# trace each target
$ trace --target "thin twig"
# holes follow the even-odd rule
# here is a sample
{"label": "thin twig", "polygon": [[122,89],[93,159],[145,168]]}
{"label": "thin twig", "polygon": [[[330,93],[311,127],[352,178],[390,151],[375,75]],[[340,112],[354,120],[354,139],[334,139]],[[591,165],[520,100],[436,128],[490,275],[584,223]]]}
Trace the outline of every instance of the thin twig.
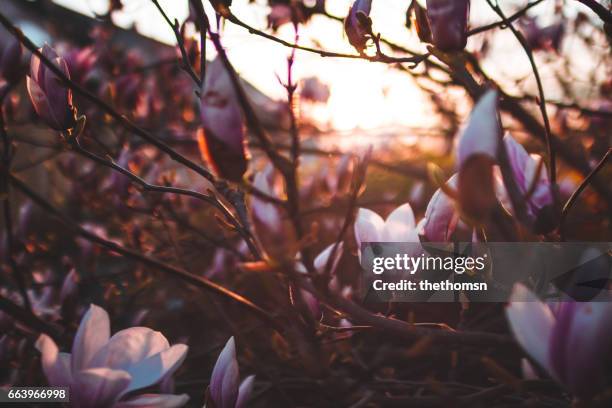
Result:
{"label": "thin twig", "polygon": [[25,183],[13,175],[10,175],[10,181],[11,185],[28,197],[35,203],[40,206],[46,211],[59,219],[70,229],[75,233],[91,242],[108,250],[157,269],[191,284],[214,293],[218,294],[235,302],[251,312],[260,319],[268,323],[271,327],[280,332],[282,331],[282,326],[271,313],[266,311],[245,297],[201,276],[195,275],[188,272],[183,269],[170,265],[159,260],[123,246],[113,241],[101,237],[84,228],[57,209],[52,204],[29,188]]}
{"label": "thin twig", "polygon": [[[567,201],[562,210],[559,225],[560,232],[562,241],[565,239],[565,221],[568,214],[580,196],[581,194],[592,181],[601,170],[605,167],[606,163],[610,157],[612,152],[612,148],[609,148],[607,152],[597,165],[593,169],[582,182]],[[612,209],[608,210],[612,211]]]}
{"label": "thin twig", "polygon": [[511,21],[509,21],[498,4],[494,4],[492,0],[486,0],[489,5],[502,19],[504,23],[512,32],[523,48],[528,58],[536,80],[539,96],[539,105],[543,118],[549,164],[549,177],[553,194],[555,201],[558,201],[558,196],[556,162],[556,152],[553,146],[552,140],[550,123],[547,112],[545,95],[543,86],[537,65],[534,59],[533,53],[523,34],[514,27]]}

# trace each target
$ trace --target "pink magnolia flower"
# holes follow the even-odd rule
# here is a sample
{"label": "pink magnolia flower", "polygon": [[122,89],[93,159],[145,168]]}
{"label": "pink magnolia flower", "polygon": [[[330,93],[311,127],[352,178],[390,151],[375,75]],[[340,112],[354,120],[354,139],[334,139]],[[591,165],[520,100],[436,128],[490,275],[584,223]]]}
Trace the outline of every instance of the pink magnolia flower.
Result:
{"label": "pink magnolia flower", "polygon": [[[298,249],[296,243],[296,237],[293,229],[285,211],[276,204],[254,195],[251,202],[251,211],[254,229],[257,237],[266,254],[270,260],[280,262],[293,260]],[[260,191],[271,197],[282,198],[284,194],[279,183],[278,174],[270,163],[264,170],[256,174],[254,179],[253,186]]]}
{"label": "pink magnolia flower", "polygon": [[221,177],[234,181],[240,181],[247,169],[248,159],[245,147],[245,131],[240,107],[232,87],[231,80],[221,61],[217,58],[209,64],[203,93],[201,99],[201,119],[204,130],[198,134],[198,140],[202,154],[206,160]]}
{"label": "pink magnolia flower", "polygon": [[486,221],[497,202],[495,191],[495,184],[493,166],[497,161],[499,147],[501,143],[501,127],[498,120],[498,96],[496,90],[490,90],[480,97],[458,139],[457,154],[457,160],[459,173],[458,180],[458,201],[462,214],[474,222],[481,222]]}
{"label": "pink magnolia flower", "polygon": [[79,83],[84,83],[89,79],[97,62],[98,58],[93,47],[89,46],[90,47],[74,48],[65,54],[65,59],[73,80]]}
{"label": "pink magnolia flower", "polygon": [[[56,130],[64,131],[72,128],[75,124],[75,109],[72,104],[72,93],[70,89],[66,88],[60,79],[46,66],[42,62],[36,55],[32,55],[30,66],[30,74],[27,78],[27,87],[30,99],[36,112],[47,125]],[[45,57],[49,59],[69,78],[70,76],[66,61],[58,55],[54,49],[45,44],[40,50]]]}
{"label": "pink magnolia flower", "polygon": [[533,184],[534,188],[527,202],[527,214],[540,230],[546,230],[547,218],[548,211],[542,211],[552,206],[554,201],[546,167],[542,164],[538,176],[538,168],[543,157],[536,155],[529,155],[520,143],[518,143],[509,133],[504,136],[504,142],[513,175],[519,188],[520,192],[524,195],[528,193]]}
{"label": "pink magnolia flower", "polygon": [[[449,241],[460,221],[458,213],[455,206],[454,200],[445,193],[442,189],[438,189],[433,195],[428,204],[425,214],[423,224],[422,233],[428,242],[445,242]],[[457,185],[457,173],[446,182],[448,188],[456,189]]]}
{"label": "pink magnolia flower", "polygon": [[[314,269],[320,274],[324,274],[328,263],[332,254],[334,254],[334,258],[330,266],[329,272],[332,279],[330,283],[330,289],[335,290],[339,289],[337,278],[334,273],[342,256],[343,250],[343,242],[340,242],[334,252],[335,243],[328,246],[320,253],[316,256],[313,262]],[[319,319],[321,316],[321,311],[319,302],[314,295],[305,290],[301,289],[302,297],[311,314],[315,319]],[[297,262],[296,267],[296,271],[300,273],[307,274],[308,272],[305,266],[301,262]]]}
{"label": "pink magnolia flower", "polygon": [[512,293],[509,304],[506,309],[506,315],[515,338],[523,348],[551,377],[565,386],[571,393],[580,398],[587,399],[592,398],[605,384],[604,365],[612,343],[612,304],[608,302],[570,302],[558,303],[556,310],[542,302],[527,288],[521,284],[516,284]]}
{"label": "pink magnolia flower", "polygon": [[376,213],[368,209],[362,208],[358,210],[357,216],[354,227],[355,235],[358,246],[365,242],[419,242],[417,229],[414,214],[410,204],[406,203],[395,209],[385,220]]}
{"label": "pink magnolia flower", "polygon": [[251,394],[254,382],[255,376],[249,376],[239,383],[240,377],[238,363],[236,357],[235,340],[231,337],[221,352],[214,366],[209,387],[209,398],[214,408],[244,408]]}
{"label": "pink magnolia flower", "polygon": [[413,243],[419,243],[418,228],[416,224],[414,214],[410,204],[406,203],[395,209],[385,220],[376,213],[368,209],[363,208],[359,208],[354,226],[354,230],[355,238],[357,243],[359,260],[361,261],[362,257],[361,247],[363,243],[389,242],[398,243],[404,242]]}
{"label": "pink magnolia flower", "polygon": [[70,386],[71,398],[71,406],[84,408],[131,407],[179,407],[185,404],[189,398],[185,395],[142,394],[122,400],[127,393],[153,385],[170,375],[182,364],[187,352],[187,345],[179,344],[170,347],[165,337],[160,333],[144,327],[133,327],[118,332],[110,338],[110,324],[109,317],[105,310],[92,304],[82,319],[72,346],[72,353],[59,352],[58,347],[54,341],[43,333],[37,341],[36,346],[41,353],[43,370],[51,386]]}
{"label": "pink magnolia flower", "polygon": [[427,0],[427,13],[433,44],[442,51],[459,51],[463,50],[467,42],[468,23],[470,4],[470,0]]}
{"label": "pink magnolia flower", "polygon": [[496,90],[491,89],[481,96],[472,111],[459,136],[457,148],[457,163],[459,168],[465,166],[469,160],[478,155],[488,157],[493,161],[497,161],[499,146],[502,138],[501,129],[498,119],[498,94]]}
{"label": "pink magnolia flower", "polygon": [[0,37],[0,79],[4,79],[8,82],[13,82],[20,78],[22,74],[22,68],[21,64],[22,50],[21,44],[11,35]]}
{"label": "pink magnolia flower", "polygon": [[344,22],[344,28],[349,42],[359,53],[363,53],[370,38],[368,27],[366,27],[361,23],[363,22],[359,15],[369,16],[371,10],[372,0],[355,0],[349,11],[349,12]]}

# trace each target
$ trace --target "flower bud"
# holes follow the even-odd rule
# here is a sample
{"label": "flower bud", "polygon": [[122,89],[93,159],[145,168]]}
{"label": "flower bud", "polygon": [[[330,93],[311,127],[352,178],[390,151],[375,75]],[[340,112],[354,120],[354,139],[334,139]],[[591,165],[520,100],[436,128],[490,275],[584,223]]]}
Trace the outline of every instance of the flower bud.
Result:
{"label": "flower bud", "polygon": [[504,136],[504,142],[508,157],[512,173],[520,192],[524,196],[528,196],[526,206],[527,215],[534,224],[536,232],[548,232],[555,226],[554,213],[553,209],[554,199],[546,168],[541,161],[543,160],[541,156],[537,155],[529,155],[525,149],[509,133]]}
{"label": "flower bud", "polygon": [[364,17],[368,18],[371,8],[372,0],[355,0],[349,11],[344,23],[345,32],[349,42],[359,53],[363,53],[366,47],[367,42],[370,38],[369,31],[369,27],[364,26]]}
{"label": "flower bud", "polygon": [[[30,67],[30,74],[27,78],[27,87],[30,98],[34,108],[37,113],[49,127],[61,131],[65,131],[73,128],[75,124],[75,116],[76,110],[72,104],[72,91],[65,86],[60,78],[45,65],[42,62],[36,55],[32,55]],[[40,49],[40,52],[59,68],[63,72],[66,77],[70,78],[68,67],[66,61],[57,54],[55,50],[47,45]]]}
{"label": "flower bud", "polygon": [[459,51],[463,50],[467,42],[467,37],[470,2],[469,0],[427,0],[427,12],[433,43],[436,47],[443,51]]}
{"label": "flower bud", "polygon": [[235,95],[229,76],[220,60],[216,59],[210,65],[207,72],[206,81],[201,99],[201,119],[203,128],[198,135],[198,143],[203,157],[213,168],[218,175],[229,180],[239,182],[247,169],[248,159],[245,144],[245,131],[240,107]]}
{"label": "flower bud", "polygon": [[462,213],[473,221],[482,221],[487,218],[490,212],[497,202],[494,185],[493,168],[497,161],[499,147],[501,139],[501,129],[498,119],[498,98],[496,90],[490,90],[482,96],[473,109],[467,123],[464,127],[458,140],[457,157],[459,174],[458,181],[459,202]]}

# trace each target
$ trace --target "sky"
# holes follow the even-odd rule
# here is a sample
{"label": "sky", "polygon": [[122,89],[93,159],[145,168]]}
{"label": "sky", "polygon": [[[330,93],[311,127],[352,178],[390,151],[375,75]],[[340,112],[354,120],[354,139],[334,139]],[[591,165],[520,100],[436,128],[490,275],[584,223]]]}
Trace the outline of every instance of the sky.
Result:
{"label": "sky", "polygon": [[[311,107],[311,113],[319,123],[339,131],[363,130],[375,131],[416,127],[430,127],[435,119],[431,114],[428,100],[416,86],[411,77],[382,63],[372,63],[367,61],[326,58],[306,52],[297,52],[294,70],[296,78],[316,76],[330,87],[331,96],[327,106]],[[223,30],[223,43],[238,72],[262,91],[275,98],[285,98],[284,90],[276,78],[286,76],[286,61],[291,49],[249,33],[244,29],[227,22]],[[406,0],[379,0],[373,2],[371,15],[375,30],[387,38],[416,50],[426,50],[414,33],[404,27]],[[125,28],[133,24],[143,34],[171,44],[175,42],[173,34],[150,0],[124,0],[125,10],[114,14],[114,22]],[[343,53],[355,53],[343,34],[342,25],[323,16],[315,16],[307,25],[300,28],[300,43]],[[491,52],[504,56],[503,65],[491,68],[514,77],[529,76],[530,71],[524,55],[517,54],[518,45],[510,32],[505,32],[495,43]],[[233,0],[232,12],[253,27],[265,29],[268,9],[263,0],[248,5],[248,0]],[[108,2],[104,0],[56,0],[55,2],[89,15],[104,12]],[[495,16],[488,8],[484,0],[474,0],[471,13],[471,25],[475,26],[495,20]],[[169,17],[183,21],[187,15],[187,1],[159,0]],[[327,0],[327,11],[333,15],[345,16],[350,6],[351,0]],[[289,41],[293,41],[293,28],[286,24],[277,32],[278,36]],[[536,11],[549,15],[555,1],[551,0],[535,7]],[[519,0],[504,0],[504,7],[511,11],[528,2]],[[467,48],[478,47],[479,38],[471,38]]]}

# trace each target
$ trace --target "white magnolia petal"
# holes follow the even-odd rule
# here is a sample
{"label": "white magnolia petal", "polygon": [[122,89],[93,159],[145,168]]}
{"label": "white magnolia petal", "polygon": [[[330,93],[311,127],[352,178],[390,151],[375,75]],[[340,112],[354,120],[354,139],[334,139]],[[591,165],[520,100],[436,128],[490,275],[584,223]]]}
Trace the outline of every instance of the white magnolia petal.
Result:
{"label": "white magnolia petal", "polygon": [[67,353],[60,353],[56,344],[50,337],[42,333],[34,346],[41,352],[41,360],[43,369],[50,386],[67,386],[71,383],[72,379],[70,363],[71,356]]}
{"label": "white magnolia petal", "polygon": [[506,308],[506,313],[512,332],[519,343],[528,354],[541,366],[547,370],[554,376],[549,360],[549,351],[550,337],[555,321],[554,317],[549,307],[538,299],[528,288],[521,284],[516,284],[511,295],[510,302]]}
{"label": "white magnolia petal", "polygon": [[72,350],[72,373],[89,367],[92,359],[109,340],[110,332],[110,321],[107,312],[102,308],[92,304],[82,319],[73,343]]}
{"label": "white magnolia petal", "polygon": [[414,214],[410,204],[406,203],[394,210],[388,217],[385,223],[383,236],[383,240],[389,242],[418,242],[418,235],[416,230]]}
{"label": "white magnolia petal", "polygon": [[377,214],[369,209],[359,208],[355,222],[354,229],[358,246],[359,248],[363,242],[379,242],[381,241],[385,225],[384,219]]}
{"label": "white magnolia petal", "polygon": [[118,369],[128,370],[132,365],[169,348],[169,344],[166,338],[160,332],[144,327],[132,327],[120,331],[113,335],[108,342],[95,356],[91,363],[90,367],[107,367]]}
{"label": "white magnolia petal", "polygon": [[158,382],[164,377],[173,373],[181,365],[185,358],[188,350],[187,346],[183,344],[177,344],[165,350],[131,366],[127,370],[133,378],[130,385],[126,391],[127,392],[146,387],[154,384]]}
{"label": "white magnolia petal", "polygon": [[115,370],[104,367],[86,369],[79,372],[73,384],[71,397],[75,401],[71,401],[76,407],[99,408],[105,408],[114,406],[114,405],[125,391],[131,380],[131,376],[126,372],[122,370]]}
{"label": "white magnolia petal", "polygon": [[458,139],[457,158],[458,167],[461,168],[468,159],[475,154],[487,156],[497,161],[499,143],[501,138],[501,129],[498,120],[498,94],[496,90],[489,90],[480,98],[474,107],[471,114]]}
{"label": "white magnolia petal", "polygon": [[330,257],[334,251],[335,246],[336,248],[334,258],[331,267],[331,271],[334,271],[342,255],[343,247],[343,242],[340,242],[338,245],[332,244],[327,247],[315,258],[314,262],[314,266],[316,270],[320,273],[324,272]]}

